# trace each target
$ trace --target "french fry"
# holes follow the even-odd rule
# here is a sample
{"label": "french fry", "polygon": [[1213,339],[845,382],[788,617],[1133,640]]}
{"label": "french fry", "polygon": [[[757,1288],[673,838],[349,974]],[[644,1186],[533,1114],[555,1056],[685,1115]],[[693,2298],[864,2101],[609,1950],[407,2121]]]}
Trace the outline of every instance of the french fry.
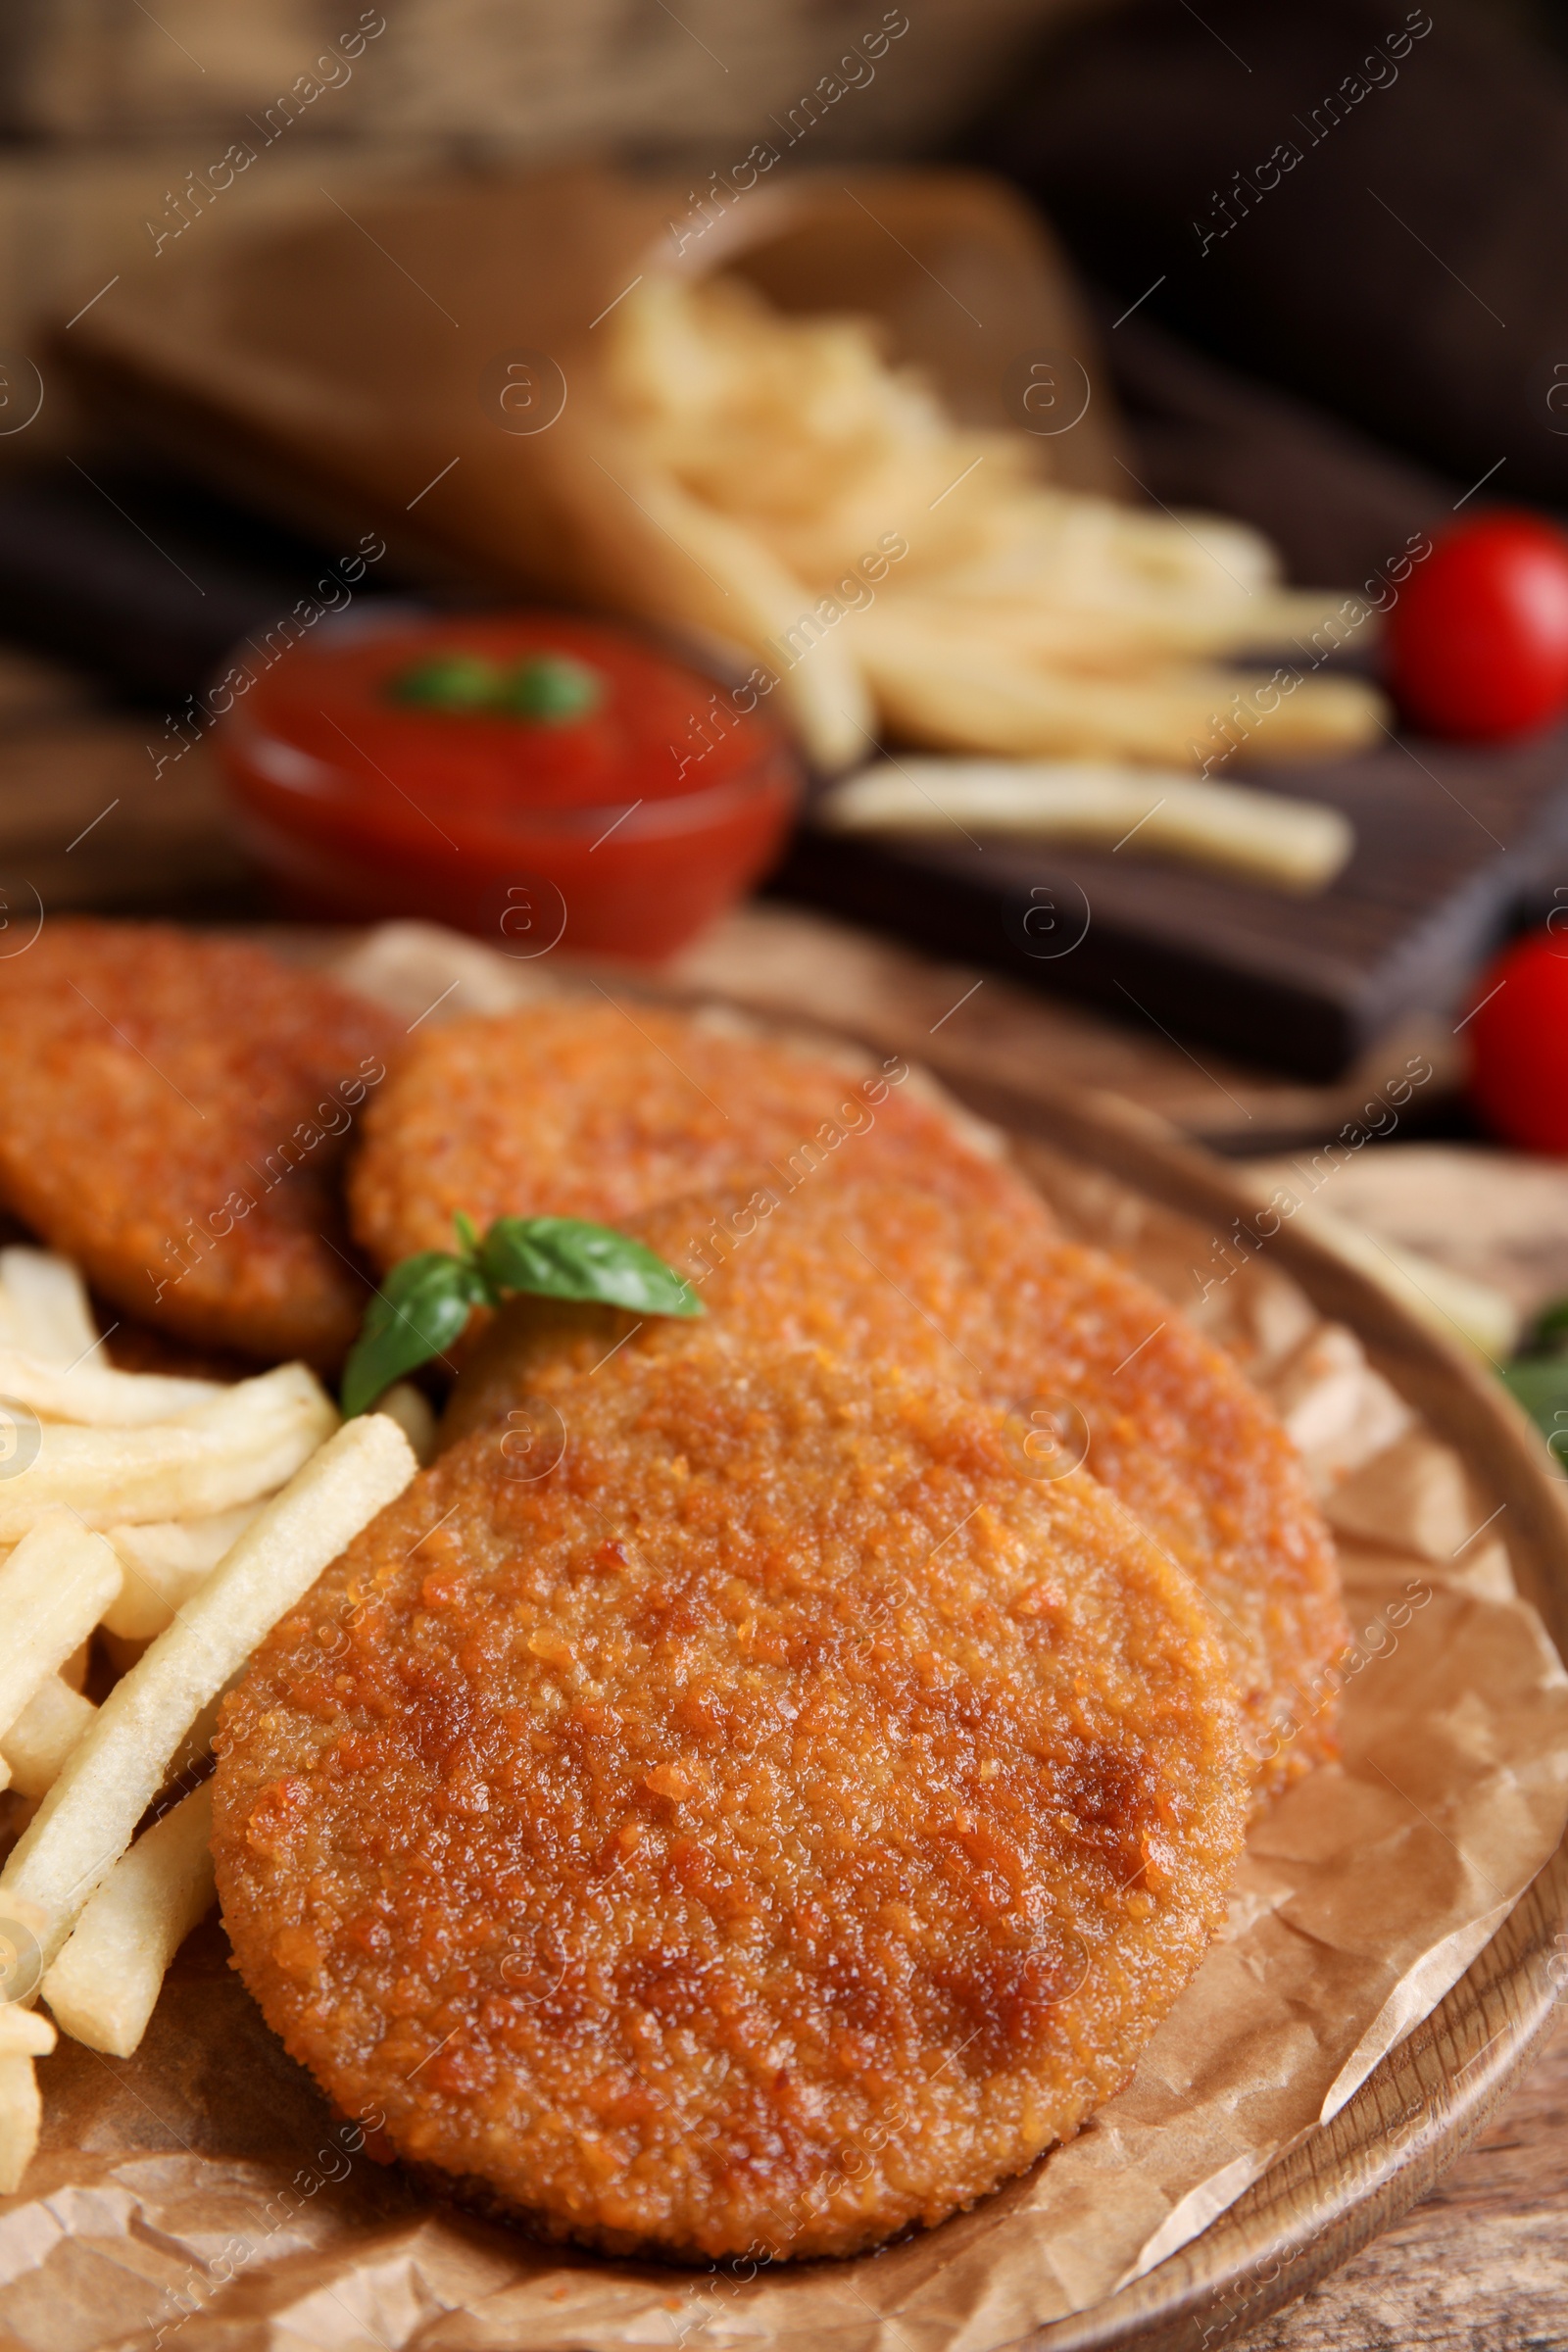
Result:
{"label": "french fry", "polygon": [[[780,675],[781,696],[823,767],[847,764],[867,740],[866,688],[890,731],[929,747],[1003,755],[1202,763],[1236,746],[1235,700],[1261,684],[1201,663],[1302,648],[1308,668],[1376,617],[1357,600],[1285,589],[1275,550],[1251,527],[1219,515],[1161,512],[1054,487],[1040,470],[1048,453],[1021,432],[978,431],[952,418],[915,371],[888,365],[877,328],[863,318],[782,315],[738,280],[683,280],[650,274],[615,308],[607,376],[628,450],[641,460],[637,502],[695,567],[676,592],[684,617],[754,646]],[[1375,739],[1383,705],[1358,679],[1310,676],[1246,715],[1240,733],[1266,757],[1332,756]]]}
{"label": "french fry", "polygon": [[[1253,699],[1270,689],[1270,681],[1254,673],[1208,673],[1225,685],[1228,699],[1239,700],[1246,759],[1267,761],[1341,757],[1365,747],[1385,730],[1392,713],[1383,695],[1373,685],[1354,675],[1308,676],[1293,691],[1284,694],[1275,709],[1264,711]],[[1216,735],[1224,757],[1236,747],[1226,730],[1231,724],[1221,704]]]}
{"label": "french fry", "polygon": [[43,1514],[0,1568],[0,1620],[8,1636],[0,1654],[0,1738],[10,1731],[42,1684],[49,1680],[98,1622],[120,1589],[122,1573],[118,1557],[103,1538],[84,1529],[70,1510],[60,1507]]}
{"label": "french fry", "polygon": [[1185,659],[1254,654],[1278,648],[1291,651],[1333,622],[1338,600],[1302,592],[1267,592],[1247,603],[1186,588],[1167,594],[1118,580],[967,585],[945,575],[897,584],[884,598],[884,611],[906,627],[924,630],[948,641],[1003,648],[1045,668],[1083,668],[1099,673],[1130,672]]}
{"label": "french fry", "polygon": [[789,316],[770,309],[739,281],[719,277],[700,284],[650,275],[617,310],[610,341],[609,367],[617,395],[634,417],[647,454],[720,511],[786,519],[816,517],[891,450],[943,449],[952,429],[928,393],[889,371],[867,322],[850,318]]}
{"label": "french fry", "polygon": [[294,1363],[220,1391],[216,1398],[175,1421],[133,1430],[89,1428],[48,1423],[38,1425],[36,1457],[24,1469],[0,1481],[0,1543],[17,1542],[50,1506],[66,1502],[90,1527],[204,1516],[225,1511],[276,1489],[289,1479],[338,1423],[337,1410],[308,1368]]}
{"label": "french fry", "polygon": [[402,1381],[387,1390],[377,1402],[377,1409],[395,1420],[406,1436],[417,1461],[424,1468],[433,1458],[436,1447],[436,1420],[428,1399],[412,1382]]}
{"label": "french fry", "polygon": [[42,1992],[60,2028],[72,2037],[111,2056],[129,2057],[139,2045],[157,2001],[165,1974],[180,1944],[217,1899],[211,1852],[212,1788],[208,1781],[181,1800],[133,1842],[101,1884],[42,1983]]}
{"label": "french fry", "polygon": [[1280,589],[1280,566],[1274,551],[1260,533],[1231,518],[1202,514],[1155,514],[1140,507],[1034,484],[990,504],[983,542],[971,559],[947,568],[947,582],[963,590],[994,586],[1016,592],[1035,586],[1104,605],[1137,598],[1197,599],[1244,610]]}
{"label": "french fry", "polygon": [[929,556],[952,557],[967,550],[975,538],[972,499],[952,500],[953,484],[980,457],[987,461],[982,507],[1004,500],[1033,472],[1035,451],[1021,436],[957,430],[914,371],[889,368],[873,324],[854,317],[785,315],[771,309],[740,282],[720,277],[698,283],[650,276],[616,309],[610,352],[610,377],[648,460],[708,510],[735,517],[788,571],[810,586],[804,608],[875,547],[889,525],[920,518]]}
{"label": "french fry", "polygon": [[959,650],[993,661],[1000,655],[1027,669],[1077,671],[1102,676],[1131,676],[1193,650],[1203,654],[1211,649],[1197,633],[1189,639],[1126,608],[1108,612],[1054,599],[1048,590],[962,595],[939,578],[901,587],[885,598],[871,632],[863,631],[863,615],[851,615],[851,643],[858,643],[863,633],[898,642],[923,640],[942,649],[949,662]]}
{"label": "french fry", "polygon": [[40,1946],[44,1967],[51,1965],[88,1901],[125,1848],[146,1806],[157,1793],[182,1740],[268,1632],[365,1525],[402,1491],[416,1470],[407,1440],[389,1417],[375,1414],[350,1421],[313,1456],[248,1528],[174,1622],[110,1693],[0,1873],[0,1898],[33,1903],[44,1916]]}
{"label": "french fry", "polygon": [[103,1624],[107,1633],[122,1639],[146,1641],[163,1632],[263,1507],[259,1500],[205,1518],[112,1527],[106,1532],[125,1573],[122,1589],[104,1615]]}
{"label": "french fry", "polygon": [[0,2009],[0,2059],[18,2056],[33,2057],[50,2054],[56,2046],[58,2036],[55,2025],[36,2011],[14,2001]]}
{"label": "french fry", "polygon": [[690,623],[746,645],[771,669],[805,742],[823,766],[835,767],[861,754],[874,735],[874,712],[847,642],[813,611],[819,599],[785,567],[762,540],[741,523],[693,498],[674,478],[651,473],[639,476],[634,495],[650,518],[689,559],[690,570],[683,575],[681,616]]}
{"label": "french fry", "polygon": [[39,2139],[42,2116],[41,2101],[31,2055],[0,2055],[0,2194],[13,2194],[20,2188]]}
{"label": "french fry", "polygon": [[0,1757],[10,1772],[10,1786],[21,1794],[31,1799],[45,1794],[98,1712],[92,1701],[69,1686],[58,1673],[45,1678],[0,1740]]}
{"label": "french fry", "polygon": [[1207,756],[1223,757],[1242,739],[1250,757],[1348,752],[1363,742],[1384,709],[1376,691],[1353,678],[1309,679],[1288,696],[1274,688],[1272,704],[1259,703],[1270,682],[1199,667],[1155,669],[1112,678],[1041,670],[978,648],[951,646],[936,630],[905,628],[891,608],[859,616],[856,643],[886,718],[905,739],[936,749],[985,752],[1004,757],[1146,761],[1196,766]]}
{"label": "french fry", "polygon": [[18,1401],[42,1418],[88,1425],[130,1428],[176,1420],[224,1395],[226,1385],[208,1380],[124,1372],[89,1360],[66,1369],[12,1348],[0,1348],[0,1396]]}
{"label": "french fry", "polygon": [[21,1903],[14,1907],[21,1916],[0,1921],[0,1949],[4,1954],[7,1998],[0,2010],[0,2195],[18,2191],[37,2144],[41,2126],[41,2101],[35,2075],[34,2059],[53,2050],[58,2036],[50,2021],[26,2005],[35,1987],[33,1931],[38,1918]]}
{"label": "french fry", "polygon": [[1136,832],[1140,853],[1160,853],[1296,894],[1320,890],[1339,872],[1353,850],[1354,830],[1343,812],[1325,805],[1195,778],[1181,772],[1088,763],[909,759],[865,770],[835,789],[821,807],[819,819],[838,831],[942,833],[957,823],[970,831],[1032,840],[1054,840],[1114,849]]}
{"label": "french fry", "polygon": [[53,1254],[19,1246],[0,1249],[0,1344],[25,1352],[55,1366],[66,1367],[81,1359],[98,1345],[99,1336],[81,1275],[73,1263]]}

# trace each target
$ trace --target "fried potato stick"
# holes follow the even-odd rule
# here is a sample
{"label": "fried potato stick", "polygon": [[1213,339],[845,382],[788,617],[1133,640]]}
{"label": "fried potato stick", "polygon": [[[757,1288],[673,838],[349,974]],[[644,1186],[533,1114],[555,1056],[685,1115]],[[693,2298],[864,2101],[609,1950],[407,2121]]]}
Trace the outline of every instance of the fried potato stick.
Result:
{"label": "fried potato stick", "polygon": [[0,2054],[0,2194],[12,2194],[20,2187],[37,2144],[41,2127],[41,2103],[32,2055],[24,2054]]}
{"label": "fried potato stick", "polygon": [[10,1786],[21,1795],[31,1798],[44,1795],[97,1714],[96,1706],[56,1673],[45,1678],[0,1740],[0,1757],[10,1774]]}
{"label": "fried potato stick", "polygon": [[93,1896],[40,1988],[60,2028],[77,2041],[116,2057],[129,2057],[140,2043],[155,2007],[167,1969],[180,1944],[217,1898],[211,1852],[212,1787],[206,1782],[159,1819],[120,1859]]}
{"label": "fried potato stick", "polygon": [[18,1245],[0,1250],[0,1343],[24,1351],[58,1368],[70,1367],[98,1346],[99,1335],[82,1276],[70,1259]]}
{"label": "fried potato stick", "polygon": [[0,2061],[20,2056],[29,2058],[50,2054],[56,2045],[57,2035],[54,2026],[36,2011],[13,2002],[0,2009]]}
{"label": "fried potato stick", "polygon": [[[690,560],[670,585],[682,593],[680,616],[694,625],[721,632],[760,655],[776,674],[784,703],[811,754],[824,767],[836,767],[862,754],[874,736],[874,713],[852,654],[813,612],[818,600],[743,522],[703,504],[672,479],[652,471],[638,476],[637,498],[656,526]],[[705,580],[718,589],[716,598],[704,587]]]}
{"label": "fried potato stick", "polygon": [[1375,690],[1357,678],[1325,676],[1307,679],[1293,694],[1262,703],[1268,680],[1197,665],[1152,666],[1133,676],[1099,677],[1087,672],[1035,668],[1004,650],[954,645],[941,633],[910,622],[890,606],[859,617],[856,644],[888,722],[906,740],[938,748],[1007,756],[1135,760],[1197,766],[1205,755],[1224,756],[1231,746],[1225,713],[1239,695],[1249,708],[1243,724],[1251,757],[1331,756],[1364,744],[1384,707]]}
{"label": "fried potato stick", "polygon": [[1326,804],[1199,779],[1176,771],[1095,762],[983,760],[911,757],[865,769],[831,791],[818,818],[839,831],[938,833],[958,823],[973,832],[1115,850],[1137,834],[1140,854],[1160,854],[1281,890],[1304,895],[1322,889],[1341,871],[1354,850],[1354,828],[1342,811]]}
{"label": "fried potato stick", "polygon": [[36,1429],[36,1458],[0,1484],[0,1543],[17,1543],[50,1506],[66,1502],[88,1527],[177,1519],[228,1510],[281,1486],[331,1433],[339,1415],[315,1376],[300,1364],[290,1364],[220,1392],[214,1400],[178,1420],[133,1430],[87,1428],[46,1423]]}
{"label": "fried potato stick", "polygon": [[44,1514],[0,1567],[0,1620],[7,1638],[0,1651],[0,1736],[10,1730],[40,1687],[52,1677],[96,1625],[119,1591],[123,1572],[114,1550],[101,1537],[85,1529],[72,1511],[60,1507]]}
{"label": "fried potato stick", "polygon": [[34,2071],[34,2058],[52,2051],[56,2043],[56,2030],[47,2019],[16,2002],[0,2007],[0,2194],[12,2194],[19,2188],[37,2144],[41,2124],[41,2101]]}
{"label": "fried potato stick", "polygon": [[142,1813],[161,1788],[169,1764],[202,1709],[213,1701],[275,1621],[305,1593],[324,1567],[414,1477],[416,1465],[402,1432],[386,1416],[368,1415],[347,1425],[314,1455],[237,1542],[220,1567],[108,1697],[0,1874],[0,1896],[34,1903],[44,1915],[39,1941],[45,1967],[54,1960],[95,1890],[129,1843]]}
{"label": "fried potato stick", "polygon": [[124,1584],[103,1619],[105,1631],[122,1639],[147,1641],[162,1633],[173,1620],[182,1604],[197,1591],[263,1507],[260,1501],[239,1505],[233,1510],[188,1520],[113,1527],[107,1534],[124,1569]]}
{"label": "fried potato stick", "polygon": [[24,1404],[42,1418],[95,1426],[131,1428],[172,1421],[213,1402],[226,1393],[226,1384],[206,1380],[119,1370],[92,1360],[64,1369],[37,1355],[10,1347],[0,1347],[0,1396]]}

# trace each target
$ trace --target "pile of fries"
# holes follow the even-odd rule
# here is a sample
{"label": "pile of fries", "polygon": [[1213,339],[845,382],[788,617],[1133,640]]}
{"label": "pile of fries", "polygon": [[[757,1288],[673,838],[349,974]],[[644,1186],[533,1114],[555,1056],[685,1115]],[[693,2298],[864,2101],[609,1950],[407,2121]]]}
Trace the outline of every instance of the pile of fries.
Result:
{"label": "pile of fries", "polygon": [[720,594],[719,623],[775,671],[810,750],[829,768],[864,760],[878,731],[936,750],[1203,767],[1235,747],[1240,710],[1250,756],[1333,756],[1372,739],[1383,706],[1357,678],[1302,675],[1289,691],[1220,665],[1231,658],[1282,651],[1300,671],[1316,664],[1300,648],[1340,611],[1339,597],[1284,589],[1273,550],[1250,528],[1218,517],[1169,514],[1052,487],[1029,434],[961,429],[912,371],[888,366],[871,324],[849,317],[783,317],[737,280],[647,276],[611,318],[610,387],[638,466],[638,503]]}
{"label": "pile of fries", "polygon": [[[214,1899],[208,1762],[220,1699],[258,1642],[416,1471],[416,1455],[399,1423],[384,1410],[345,1424],[312,1372],[292,1363],[232,1385],[109,1368],[79,1274],[66,1261],[27,1249],[0,1250],[0,1544],[10,1547],[0,1559],[0,1782],[32,1807],[0,1879],[0,2193],[17,2188],[36,2143],[41,2113],[33,2061],[54,2048],[57,2027],[99,2051],[126,2057],[140,2042],[172,1953]],[[81,1691],[93,1636],[122,1672],[99,1706]],[[56,2024],[30,2006],[41,1994]]]}

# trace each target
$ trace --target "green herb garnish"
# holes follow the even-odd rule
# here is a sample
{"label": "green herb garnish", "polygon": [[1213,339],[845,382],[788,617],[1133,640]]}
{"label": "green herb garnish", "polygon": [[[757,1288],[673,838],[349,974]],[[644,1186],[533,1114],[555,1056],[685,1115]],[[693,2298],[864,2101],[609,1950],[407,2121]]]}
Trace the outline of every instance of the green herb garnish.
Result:
{"label": "green herb garnish", "polygon": [[706,1310],[684,1278],[644,1245],[609,1227],[564,1217],[498,1218],[481,1241],[469,1218],[456,1217],[459,1252],[423,1251],[396,1265],[366,1312],[361,1334],[350,1352],[342,1383],[342,1409],[347,1418],[363,1413],[397,1380],[440,1353],[461,1335],[475,1304],[497,1308],[508,1294],[524,1293],[565,1299],[612,1304],[640,1314],[696,1317]]}
{"label": "green herb garnish", "polygon": [[542,654],[506,665],[479,655],[454,652],[423,659],[392,679],[387,690],[395,701],[459,715],[508,717],[542,725],[567,725],[592,712],[604,699],[604,680],[598,671],[569,656]]}
{"label": "green herb garnish", "polygon": [[395,700],[416,706],[455,712],[474,712],[493,708],[506,683],[506,674],[496,663],[480,656],[457,653],[435,656],[418,662],[393,679],[389,691]]}
{"label": "green herb garnish", "polygon": [[1501,1370],[1504,1384],[1544,1434],[1552,1452],[1562,1461],[1568,1443],[1568,1299],[1558,1299],[1539,1312],[1517,1354]]}
{"label": "green herb garnish", "polygon": [[500,706],[511,714],[548,724],[567,724],[595,710],[603,698],[603,683],[598,673],[570,657],[542,655],[518,665],[507,674]]}

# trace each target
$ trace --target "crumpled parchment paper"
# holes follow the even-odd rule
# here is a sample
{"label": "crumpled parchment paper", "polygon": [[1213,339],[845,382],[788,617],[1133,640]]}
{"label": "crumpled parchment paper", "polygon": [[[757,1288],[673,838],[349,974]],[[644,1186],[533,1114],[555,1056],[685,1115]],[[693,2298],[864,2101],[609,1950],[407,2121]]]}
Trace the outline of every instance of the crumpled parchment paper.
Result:
{"label": "crumpled parchment paper", "polygon": [[[1211,1236],[1065,1162],[1053,1195],[1064,1219],[1119,1251],[1235,1350],[1296,1434],[1338,1533],[1355,1641],[1343,1698],[1344,1761],[1299,1783],[1251,1833],[1226,1933],[1150,2046],[1131,2085],[1078,2138],[969,2214],[869,2258],[739,2275],[679,2272],[548,2250],[435,2202],[328,2108],[272,2038],[231,1970],[216,1920],[187,1941],[137,2056],[117,2063],[66,2041],[41,2065],[46,2137],[22,2193],[0,2206],[0,2315],[7,2344],[44,2352],[177,2343],[183,2352],[622,2351],[652,2346],[783,2347],[800,2352],[991,2352],[1050,2319],[1087,2308],[1195,2236],[1275,2159],[1342,2106],[1378,2061],[1454,1984],[1555,1846],[1568,1811],[1568,1679],[1535,1612],[1516,1594],[1495,1501],[1366,1363],[1352,1334],[1326,1324],[1265,1256],[1216,1278]],[[538,992],[542,976],[466,943],[402,927],[373,936],[354,974],[415,1015],[457,977],[444,1011],[497,1007]]]}

